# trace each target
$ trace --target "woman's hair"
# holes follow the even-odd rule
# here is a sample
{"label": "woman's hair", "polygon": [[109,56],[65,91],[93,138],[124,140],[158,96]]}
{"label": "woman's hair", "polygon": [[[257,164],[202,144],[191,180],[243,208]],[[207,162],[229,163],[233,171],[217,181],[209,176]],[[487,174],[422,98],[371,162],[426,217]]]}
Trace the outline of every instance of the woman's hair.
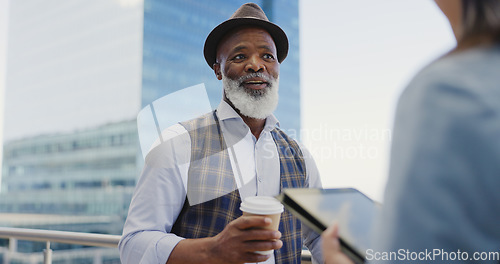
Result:
{"label": "woman's hair", "polygon": [[458,45],[473,46],[482,44],[486,42],[489,43],[500,43],[500,0],[462,0],[463,12],[463,33]]}

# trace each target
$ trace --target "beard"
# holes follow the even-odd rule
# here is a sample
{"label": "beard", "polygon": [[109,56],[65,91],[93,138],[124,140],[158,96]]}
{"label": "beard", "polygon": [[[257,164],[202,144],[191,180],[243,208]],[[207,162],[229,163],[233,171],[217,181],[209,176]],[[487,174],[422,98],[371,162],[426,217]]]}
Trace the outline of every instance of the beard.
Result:
{"label": "beard", "polygon": [[[250,118],[263,119],[272,114],[276,108],[278,104],[279,77],[277,78],[268,77],[261,73],[252,73],[234,80],[223,75],[222,76],[223,85],[226,97],[241,114]],[[268,83],[267,87],[259,90],[249,89],[243,86],[243,83],[250,78],[262,78]]]}

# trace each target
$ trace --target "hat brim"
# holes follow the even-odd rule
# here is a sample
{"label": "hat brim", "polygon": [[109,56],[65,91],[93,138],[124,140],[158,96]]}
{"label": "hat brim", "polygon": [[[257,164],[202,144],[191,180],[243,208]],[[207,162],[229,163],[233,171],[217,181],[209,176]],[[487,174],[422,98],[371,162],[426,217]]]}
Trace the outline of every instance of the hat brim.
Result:
{"label": "hat brim", "polygon": [[220,24],[212,30],[205,41],[204,52],[205,59],[209,66],[213,69],[213,66],[216,61],[217,48],[220,41],[230,30],[242,26],[257,26],[263,28],[269,32],[275,43],[277,51],[278,62],[281,63],[286,58],[289,48],[288,39],[284,31],[274,23],[254,18],[233,18],[235,19],[230,19]]}

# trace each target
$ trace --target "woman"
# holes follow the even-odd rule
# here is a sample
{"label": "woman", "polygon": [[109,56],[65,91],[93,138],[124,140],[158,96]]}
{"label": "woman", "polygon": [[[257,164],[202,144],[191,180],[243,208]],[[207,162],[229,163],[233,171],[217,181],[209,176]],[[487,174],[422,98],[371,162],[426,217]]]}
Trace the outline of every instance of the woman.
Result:
{"label": "woman", "polygon": [[[386,189],[382,216],[378,223],[373,243],[376,248],[367,253],[367,260],[377,261],[385,256],[390,258],[383,263],[406,263],[412,259],[421,263],[445,262],[499,263],[500,244],[500,5],[500,0],[434,0],[448,18],[457,41],[457,47],[419,73],[400,97],[395,121],[390,173]],[[323,233],[323,253],[327,264],[336,263],[350,263],[349,259],[340,252],[336,226],[332,226]]]}

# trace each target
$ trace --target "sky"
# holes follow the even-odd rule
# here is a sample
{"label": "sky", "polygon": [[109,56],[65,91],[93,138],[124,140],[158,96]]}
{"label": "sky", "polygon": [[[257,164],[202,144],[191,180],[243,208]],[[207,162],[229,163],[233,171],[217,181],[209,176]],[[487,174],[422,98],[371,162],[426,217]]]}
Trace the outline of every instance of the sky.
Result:
{"label": "sky", "polygon": [[302,140],[314,156],[320,172],[324,187],[356,187],[374,199],[382,201],[384,187],[386,183],[391,132],[393,118],[398,96],[414,75],[423,67],[455,46],[455,41],[450,27],[445,17],[432,0],[301,0],[300,5],[302,117],[303,136]]}
{"label": "sky", "polygon": [[[384,187],[386,183],[392,122],[398,96],[414,75],[426,65],[454,47],[455,43],[451,30],[444,16],[431,0],[300,0],[300,28],[301,70],[302,123],[301,140],[314,156],[319,169],[324,187],[355,187],[377,200],[382,201]],[[8,0],[0,0],[0,95],[0,129],[3,123],[3,94],[5,75],[5,61]]]}

